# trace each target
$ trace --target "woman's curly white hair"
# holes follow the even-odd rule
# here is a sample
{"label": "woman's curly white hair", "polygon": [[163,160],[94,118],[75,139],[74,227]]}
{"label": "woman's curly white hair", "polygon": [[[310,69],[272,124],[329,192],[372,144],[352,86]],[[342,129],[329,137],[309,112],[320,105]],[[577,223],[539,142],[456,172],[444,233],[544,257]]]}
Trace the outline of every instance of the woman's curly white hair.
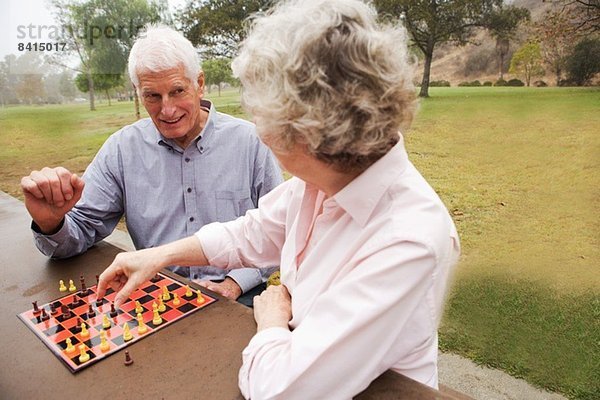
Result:
{"label": "woman's curly white hair", "polygon": [[364,169],[388,152],[399,139],[399,129],[409,127],[416,108],[416,94],[412,82],[414,66],[408,53],[406,30],[399,26],[380,26],[376,20],[377,15],[372,7],[358,0],[294,0],[280,2],[265,15],[256,16],[251,22],[250,31],[233,63],[233,70],[243,84],[242,102],[246,110],[254,117],[259,134],[264,141],[283,152],[296,144],[305,145],[310,154],[340,170]]}

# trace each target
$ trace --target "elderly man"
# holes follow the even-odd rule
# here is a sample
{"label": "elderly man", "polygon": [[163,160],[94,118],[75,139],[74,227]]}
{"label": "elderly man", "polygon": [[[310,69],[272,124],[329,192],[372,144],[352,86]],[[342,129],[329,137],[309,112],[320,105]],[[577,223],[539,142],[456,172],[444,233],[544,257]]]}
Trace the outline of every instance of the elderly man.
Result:
{"label": "elderly man", "polygon": [[[178,32],[162,25],[149,28],[134,44],[129,57],[129,74],[150,117],[125,127],[109,137],[81,178],[62,167],[34,171],[21,182],[27,208],[33,219],[32,227],[36,245],[42,253],[55,258],[69,257],[81,253],[110,234],[122,216],[126,217],[127,228],[137,249],[150,248],[191,235],[207,223],[232,220],[258,205],[258,199],[283,181],[281,172],[273,156],[257,137],[253,124],[218,112],[210,101],[204,100],[204,77],[196,52],[191,43]],[[254,288],[263,284],[272,270],[244,269],[226,271],[208,266],[189,268],[172,267],[176,272],[190,278],[231,299],[236,299],[243,293],[256,294]],[[252,296],[241,301],[248,305]]]}

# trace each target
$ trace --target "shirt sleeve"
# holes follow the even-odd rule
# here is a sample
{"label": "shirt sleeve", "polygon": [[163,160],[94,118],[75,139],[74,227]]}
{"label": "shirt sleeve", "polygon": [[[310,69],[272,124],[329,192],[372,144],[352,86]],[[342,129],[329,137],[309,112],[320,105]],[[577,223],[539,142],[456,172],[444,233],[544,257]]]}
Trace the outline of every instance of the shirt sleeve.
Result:
{"label": "shirt sleeve", "polygon": [[110,234],[123,214],[122,167],[120,160],[120,153],[114,135],[107,140],[86,170],[82,178],[85,183],[84,191],[80,200],[65,217],[63,227],[53,235],[45,235],[33,230],[35,244],[42,253],[53,258],[64,258],[83,253],[90,247]]}
{"label": "shirt sleeve", "polygon": [[243,294],[245,293],[263,282],[261,272],[258,268],[240,268],[231,270],[226,276],[229,277],[235,281],[241,289]]}
{"label": "shirt sleeve", "polygon": [[[336,282],[310,305],[310,310],[297,327],[291,332],[281,328],[271,328],[258,332],[243,351],[243,364],[239,373],[239,387],[245,398],[258,399],[264,398],[289,400],[312,398],[343,399],[351,398],[362,391],[378,376],[400,359],[413,360],[415,369],[423,362],[432,362],[431,350],[437,341],[435,320],[428,297],[431,290],[436,262],[435,257],[426,246],[413,242],[401,242],[379,249],[364,257],[343,280]],[[423,366],[424,381],[431,380],[434,368]],[[429,357],[424,357],[420,351],[429,353]]]}

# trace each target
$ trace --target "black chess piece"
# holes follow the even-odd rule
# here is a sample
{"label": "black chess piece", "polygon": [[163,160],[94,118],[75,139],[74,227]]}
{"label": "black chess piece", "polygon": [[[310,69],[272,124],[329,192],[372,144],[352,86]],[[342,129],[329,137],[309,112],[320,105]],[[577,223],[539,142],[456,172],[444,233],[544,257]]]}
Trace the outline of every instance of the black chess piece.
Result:
{"label": "black chess piece", "polygon": [[72,300],[72,301],[69,305],[70,308],[75,308],[79,306],[79,300],[78,300],[76,295],[73,295]]}
{"label": "black chess piece", "polygon": [[41,314],[41,310],[38,307],[37,301],[33,301],[32,303],[33,307],[33,313],[35,316],[39,316],[37,315]]}
{"label": "black chess piece", "polygon": [[61,305],[62,318],[65,320],[71,317],[71,312],[69,308],[65,305]]}
{"label": "black chess piece", "polygon": [[80,281],[81,287],[80,296],[84,297],[88,295],[89,293],[89,292],[85,283],[85,279],[82,274],[80,277]]}
{"label": "black chess piece", "polygon": [[124,363],[127,367],[128,366],[132,364],[133,364],[133,360],[130,355],[128,351],[126,349],[125,351],[125,359]]}

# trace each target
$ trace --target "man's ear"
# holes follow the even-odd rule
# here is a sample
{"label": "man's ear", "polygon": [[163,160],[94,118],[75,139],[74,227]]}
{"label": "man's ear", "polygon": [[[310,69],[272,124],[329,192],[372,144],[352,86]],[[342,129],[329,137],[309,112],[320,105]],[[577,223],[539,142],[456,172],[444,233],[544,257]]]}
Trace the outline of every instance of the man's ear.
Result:
{"label": "man's ear", "polygon": [[203,71],[200,71],[198,77],[197,81],[200,94],[202,95],[204,94],[205,86],[205,76]]}

